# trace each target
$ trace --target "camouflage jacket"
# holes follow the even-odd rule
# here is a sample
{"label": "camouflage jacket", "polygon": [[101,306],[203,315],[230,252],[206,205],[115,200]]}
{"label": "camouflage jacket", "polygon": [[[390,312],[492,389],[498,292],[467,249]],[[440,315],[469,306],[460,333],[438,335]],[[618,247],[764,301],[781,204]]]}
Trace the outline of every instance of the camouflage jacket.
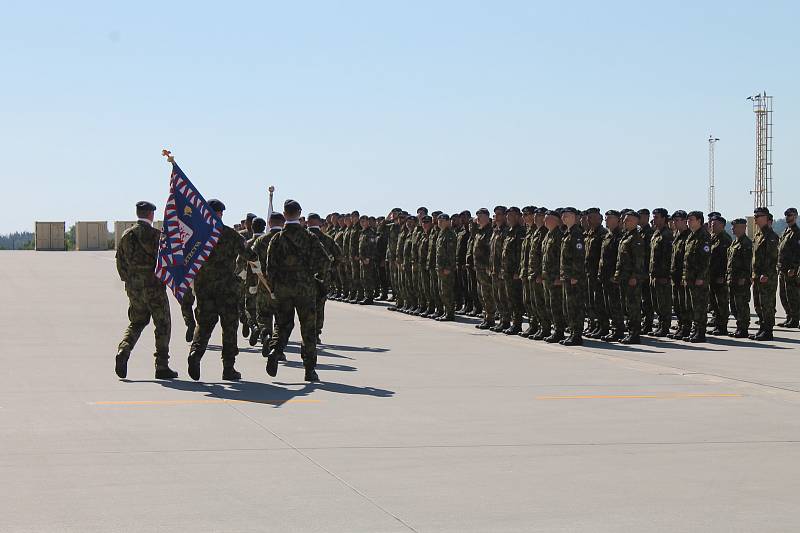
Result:
{"label": "camouflage jacket", "polygon": [[466,259],[470,234],[469,229],[462,227],[456,233],[457,237],[456,242],[456,264],[460,267],[466,266]]}
{"label": "camouflage jacket", "polygon": [[469,268],[474,268],[474,259],[473,255],[474,251],[473,249],[475,238],[479,230],[478,224],[473,221],[470,221],[468,230],[469,234],[467,242],[467,250],[465,259],[465,263]]}
{"label": "camouflage jacket", "polygon": [[743,284],[749,284],[752,270],[752,262],[753,248],[752,241],[745,235],[733,240],[727,250],[726,282],[732,286],[738,286],[741,279]]}
{"label": "camouflage jacket", "polygon": [[598,277],[600,266],[600,260],[603,240],[608,230],[600,224],[595,228],[590,228],[586,233],[584,241],[585,253],[585,271],[587,276],[594,279]]}
{"label": "camouflage jacket", "polygon": [[[427,260],[427,270],[435,271],[437,267],[437,248],[436,244],[438,240],[438,237],[441,231],[437,225],[434,225],[431,230],[429,238],[430,242],[429,241]],[[420,257],[421,262],[426,258]]]}
{"label": "camouflage jacket", "polygon": [[624,232],[619,242],[617,255],[616,268],[614,274],[613,281],[620,283],[624,283],[633,278],[640,280],[645,278],[645,247],[642,236],[638,229]]}
{"label": "camouflage jacket", "polygon": [[492,275],[499,276],[502,272],[502,250],[504,241],[508,231],[508,226],[504,225],[500,226],[494,226],[490,242],[491,256],[490,268]]}
{"label": "camouflage jacket", "polygon": [[767,276],[770,280],[774,280],[777,275],[778,251],[779,239],[777,235],[771,227],[768,226],[757,232],[753,240],[753,252],[752,273],[753,277]]}
{"label": "camouflage jacket", "polygon": [[[267,253],[269,244],[271,239],[280,232],[280,228],[271,229],[261,236],[257,238],[252,247],[252,249],[256,259],[259,263],[261,273],[266,276],[267,260]],[[264,291],[267,289],[259,282],[259,291]]]}
{"label": "camouflage jacket", "polygon": [[140,221],[123,233],[116,251],[116,265],[120,279],[126,284],[126,289],[135,289],[163,287],[163,283],[155,275],[155,268],[159,246],[160,232],[147,223]]}
{"label": "camouflage jacket", "polygon": [[657,279],[665,279],[670,277],[671,265],[671,260],[673,248],[673,235],[671,230],[666,225],[659,231],[655,231],[650,241],[650,251],[648,272],[651,277]]}
{"label": "camouflage jacket", "polygon": [[368,227],[366,230],[362,230],[359,236],[358,256],[362,262],[367,259],[374,263],[379,258],[379,235],[372,228]]}
{"label": "camouflage jacket", "polygon": [[517,273],[520,279],[527,279],[528,275],[529,263],[531,246],[536,234],[536,225],[531,225],[526,228],[525,235],[522,241],[520,253],[520,260],[518,273]]}
{"label": "camouflage jacket", "polygon": [[783,272],[791,270],[796,271],[800,266],[800,228],[795,224],[786,228],[780,238],[778,252],[778,270]]}
{"label": "camouflage jacket", "polygon": [[205,263],[199,271],[195,279],[195,288],[198,295],[202,294],[204,291],[221,292],[228,290],[238,291],[241,286],[236,275],[238,257],[246,252],[244,236],[232,228],[223,225],[220,238]]}
{"label": "camouflage jacket", "polygon": [[541,275],[543,279],[552,282],[560,277],[560,266],[561,244],[563,237],[563,233],[560,226],[549,231],[543,240],[541,248],[542,252],[542,268]]}
{"label": "camouflage jacket", "polygon": [[680,283],[683,278],[683,274],[685,250],[686,242],[691,232],[688,228],[673,237],[672,253],[671,258],[671,266],[670,271],[673,282]]}
{"label": "camouflage jacket", "polygon": [[360,242],[360,238],[362,230],[360,225],[357,223],[351,228],[351,232],[349,244],[349,250],[347,250],[347,254],[350,258],[354,260],[358,258]]}
{"label": "camouflage jacket", "polygon": [[472,258],[476,270],[483,271],[487,273],[491,270],[491,263],[492,259],[491,252],[491,240],[493,236],[493,231],[491,225],[487,224],[484,228],[479,228],[473,239]]}
{"label": "camouflage jacket", "polygon": [[710,239],[711,253],[709,269],[709,276],[712,282],[719,283],[723,283],[725,279],[727,266],[727,252],[728,248],[732,242],[732,238],[724,229],[722,232],[712,235]]}
{"label": "camouflage jacket", "polygon": [[645,268],[648,269],[649,268],[651,249],[650,245],[652,237],[654,236],[655,230],[651,225],[647,224],[648,225],[639,226],[639,231],[642,237],[643,242],[645,247]]}
{"label": "camouflage jacket", "polygon": [[528,275],[529,279],[534,279],[542,275],[542,244],[548,232],[547,228],[542,225],[536,229],[532,240],[528,258]]}
{"label": "camouflage jacket", "polygon": [[259,283],[258,274],[262,272],[257,255],[254,251],[253,247],[258,238],[264,235],[254,233],[252,237],[246,241],[244,250],[239,256],[237,260],[237,275],[244,280],[245,286],[252,295],[257,292],[257,287]]}
{"label": "camouflage jacket", "polygon": [[318,228],[312,227],[307,230],[316,236],[317,236],[331,260],[328,265],[328,267],[323,273],[325,282],[329,281],[333,270],[343,259],[342,251],[333,238],[323,232]]}
{"label": "camouflage jacket", "polygon": [[272,237],[268,247],[266,271],[274,293],[316,295],[316,281],[322,281],[333,260],[328,254],[316,235],[306,230],[298,224],[287,224],[280,232]]}
{"label": "camouflage jacket", "polygon": [[439,272],[444,269],[455,270],[456,266],[456,256],[457,238],[456,234],[452,228],[448,227],[439,232],[436,242],[436,268]]}
{"label": "camouflage jacket", "polygon": [[513,227],[509,227],[502,244],[501,257],[501,278],[510,280],[519,275],[521,260],[522,245],[526,232],[524,225],[518,225]]}
{"label": "camouflage jacket", "polygon": [[608,230],[604,236],[601,246],[601,251],[599,265],[599,278],[603,281],[612,281],[616,270],[619,246],[622,236],[622,230],[618,227],[613,230]]}
{"label": "camouflage jacket", "polygon": [[584,280],[585,276],[585,262],[586,258],[584,237],[583,232],[579,225],[575,224],[565,233],[561,241],[560,260],[560,278],[565,281],[571,279]]}
{"label": "camouflage jacket", "polygon": [[[416,249],[415,256],[421,258],[425,258],[429,256],[430,238],[430,229],[427,233],[424,229],[419,234],[416,241]],[[417,266],[422,270],[427,271],[428,269],[427,261],[423,261]]]}
{"label": "camouflage jacket", "polygon": [[711,252],[710,236],[704,226],[697,230],[691,233],[685,242],[684,266],[682,275],[682,279],[687,285],[692,284],[697,280],[702,280],[707,283],[709,281]]}
{"label": "camouflage jacket", "polygon": [[396,250],[394,256],[394,260],[401,266],[403,265],[405,254],[405,243],[410,233],[404,225],[403,227],[399,232],[397,238]]}
{"label": "camouflage jacket", "polygon": [[404,270],[409,271],[413,268],[417,261],[415,246],[417,237],[417,229],[415,226],[414,230],[408,233],[405,239],[401,239],[398,243],[403,245],[402,257]]}
{"label": "camouflage jacket", "polygon": [[398,240],[401,233],[401,229],[398,223],[394,222],[387,225],[387,239],[386,254],[385,258],[387,262],[392,263],[397,260],[397,250]]}

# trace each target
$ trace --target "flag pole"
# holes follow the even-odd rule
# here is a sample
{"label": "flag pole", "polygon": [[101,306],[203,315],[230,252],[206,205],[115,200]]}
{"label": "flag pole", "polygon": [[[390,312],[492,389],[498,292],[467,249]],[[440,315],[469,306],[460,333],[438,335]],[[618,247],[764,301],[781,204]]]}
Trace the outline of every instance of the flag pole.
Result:
{"label": "flag pole", "polygon": [[162,149],[162,156],[166,157],[168,162],[174,164],[174,158],[171,153],[171,151],[166,149]]}

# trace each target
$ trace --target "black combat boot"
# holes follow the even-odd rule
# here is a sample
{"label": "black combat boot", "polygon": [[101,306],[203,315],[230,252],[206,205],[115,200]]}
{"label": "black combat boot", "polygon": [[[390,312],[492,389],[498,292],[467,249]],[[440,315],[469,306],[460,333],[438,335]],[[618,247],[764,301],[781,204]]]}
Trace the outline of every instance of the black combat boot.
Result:
{"label": "black combat boot", "polygon": [[484,330],[491,330],[495,325],[496,324],[492,321],[485,320],[479,324],[475,326],[477,329]]}
{"label": "black combat boot", "polygon": [[737,328],[734,332],[730,333],[729,334],[730,337],[737,338],[748,338],[748,333],[747,328],[745,328],[737,327]]}
{"label": "black combat boot", "polygon": [[318,382],[320,381],[319,377],[314,368],[305,368],[305,371],[304,380],[308,382]]}
{"label": "black combat boot", "polygon": [[374,299],[370,296],[356,302],[360,305],[373,305],[374,303]]}
{"label": "black combat boot", "polygon": [[641,334],[644,335],[649,335],[653,333],[653,322],[652,320],[648,320],[642,325],[641,330]]}
{"label": "black combat boot", "polygon": [[785,327],[790,328],[796,328],[800,327],[800,320],[797,319],[793,319],[787,323]]}
{"label": "black combat boot", "polygon": [[772,328],[764,327],[759,333],[755,335],[752,339],[758,341],[769,341],[774,340]]}
{"label": "black combat boot", "polygon": [[437,321],[446,322],[455,320],[455,314],[446,313],[436,318]]}
{"label": "black combat boot", "polygon": [[632,344],[640,344],[641,340],[640,339],[640,333],[637,331],[630,331],[624,338],[620,340],[621,344],[631,345]]}
{"label": "black combat boot", "polygon": [[683,336],[682,334],[681,340],[688,342],[697,333],[697,329],[693,323],[690,327],[687,326],[683,331]]}
{"label": "black combat boot", "polygon": [[250,329],[248,324],[246,323],[242,323],[242,336],[246,338],[248,338],[250,333]]}
{"label": "black combat boot", "polygon": [[533,325],[531,323],[525,330],[518,333],[519,336],[524,337],[528,337],[534,334],[536,330],[535,330]]}
{"label": "black combat boot", "polygon": [[521,326],[517,324],[513,324],[512,326],[504,330],[503,331],[504,334],[509,335],[516,335],[520,334],[522,330]]}
{"label": "black combat boot", "polygon": [[539,341],[546,339],[551,335],[551,331],[550,327],[541,326],[539,330],[533,335],[529,339]]}
{"label": "black combat boot", "polygon": [[188,373],[191,378],[195,381],[199,380],[201,375],[200,372],[200,362],[202,358],[204,351],[197,350],[197,351],[191,349],[187,360],[188,366]]}
{"label": "black combat boot", "polygon": [[250,336],[248,342],[251,347],[256,346],[260,338],[261,334],[257,326],[252,326],[251,329]]}
{"label": "black combat boot", "polygon": [[187,343],[191,343],[193,339],[195,328],[196,330],[196,323],[193,321],[186,325],[188,326],[187,327],[185,337],[185,339]]}
{"label": "black combat boot", "polygon": [[565,337],[563,329],[556,328],[551,335],[544,339],[548,343],[557,343],[560,341],[565,339]]}
{"label": "black combat boot", "polygon": [[716,326],[712,329],[707,331],[706,333],[707,335],[718,336],[727,336],[728,332],[727,327]]}
{"label": "black combat boot", "polygon": [[159,357],[157,356],[155,360],[155,379],[174,379],[178,377],[178,373],[170,368],[168,364],[169,358],[168,356],[164,357]]}
{"label": "black combat boot", "polygon": [[653,336],[662,338],[668,336],[670,331],[670,326],[669,322],[659,320],[658,328],[654,331]]}
{"label": "black combat boot", "polygon": [[234,361],[223,361],[223,370],[222,379],[228,381],[239,381],[241,378],[241,373],[237,371],[234,367]]}
{"label": "black combat boot", "polygon": [[614,328],[611,332],[600,338],[604,341],[609,342],[615,342],[620,341],[625,338],[625,334],[623,329],[619,328]]}
{"label": "black combat boot", "polygon": [[129,358],[129,354],[121,351],[116,355],[115,362],[115,372],[117,376],[121,379],[125,379],[127,376],[127,365]]}
{"label": "black combat boot", "polygon": [[705,328],[698,328],[692,336],[687,340],[691,343],[703,343],[707,342]]}
{"label": "black combat boot", "polygon": [[570,336],[563,340],[559,341],[559,344],[566,346],[582,346],[582,336],[578,333],[574,333],[570,335]]}
{"label": "black combat boot", "polygon": [[277,377],[278,368],[278,364],[281,353],[276,349],[274,349],[269,352],[267,365],[266,366],[266,371],[269,376],[273,377]]}
{"label": "black combat boot", "polygon": [[776,324],[776,326],[781,327],[789,327],[789,325],[791,322],[791,318],[787,316],[785,320],[782,322]]}

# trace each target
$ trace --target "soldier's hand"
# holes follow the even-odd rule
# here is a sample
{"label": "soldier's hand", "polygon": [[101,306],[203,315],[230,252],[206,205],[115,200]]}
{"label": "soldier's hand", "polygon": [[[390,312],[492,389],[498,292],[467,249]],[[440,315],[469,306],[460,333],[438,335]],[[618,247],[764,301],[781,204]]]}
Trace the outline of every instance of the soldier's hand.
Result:
{"label": "soldier's hand", "polygon": [[554,286],[561,286],[562,284],[562,280],[559,278],[558,278],[553,282]]}
{"label": "soldier's hand", "polygon": [[362,260],[365,265],[369,264],[370,260],[369,258],[365,258]]}
{"label": "soldier's hand", "polygon": [[697,279],[694,284],[699,287],[704,285],[704,280],[702,279]]}
{"label": "soldier's hand", "polygon": [[633,277],[630,277],[628,281],[628,286],[631,287],[636,287],[636,286],[638,282],[637,278]]}
{"label": "soldier's hand", "polygon": [[445,275],[449,275],[451,271],[447,268],[443,268],[445,269],[442,269],[442,274]]}
{"label": "soldier's hand", "polygon": [[576,278],[570,278],[570,283],[572,286],[577,285],[578,281]]}
{"label": "soldier's hand", "polygon": [[787,276],[790,277],[790,278],[795,276],[795,270],[791,269],[787,271]]}
{"label": "soldier's hand", "polygon": [[765,275],[761,275],[759,278],[760,283],[765,284],[763,283],[767,283],[769,278]]}

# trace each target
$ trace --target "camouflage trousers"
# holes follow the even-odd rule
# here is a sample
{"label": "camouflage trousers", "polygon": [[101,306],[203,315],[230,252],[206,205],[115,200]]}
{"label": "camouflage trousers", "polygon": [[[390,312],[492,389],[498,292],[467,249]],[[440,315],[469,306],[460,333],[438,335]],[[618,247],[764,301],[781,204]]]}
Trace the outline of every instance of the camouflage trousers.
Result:
{"label": "camouflage trousers", "polygon": [[777,280],[771,278],[765,283],[760,283],[757,279],[753,285],[753,300],[756,312],[760,321],[761,328],[770,330],[774,327],[776,311],[776,300]]}
{"label": "camouflage trousers", "polygon": [[400,284],[398,272],[398,267],[394,261],[389,261],[388,265],[390,284],[393,296],[394,296],[396,301],[399,296],[400,290]]}
{"label": "camouflage trousers", "polygon": [[148,324],[152,318],[155,330],[155,356],[157,362],[169,360],[169,346],[171,331],[171,315],[166,290],[162,285],[158,287],[126,288],[129,301],[128,314],[129,324],[118,347],[118,352],[129,356],[136,344],[143,330]]}
{"label": "camouflage trousers", "polygon": [[257,294],[258,286],[256,285],[246,287],[245,308],[248,326],[252,329],[258,327],[257,314]]}
{"label": "camouflage trousers", "polygon": [[603,300],[603,293],[601,284],[596,274],[591,273],[587,275],[587,291],[586,306],[588,317],[595,325],[603,327],[608,324],[608,318]]}
{"label": "camouflage trousers", "polygon": [[654,306],[653,297],[649,283],[641,283],[641,300],[640,309],[644,324],[648,326],[652,326],[654,319]]}
{"label": "camouflage trousers", "polygon": [[605,309],[605,313],[611,322],[611,326],[616,330],[620,331],[624,329],[625,325],[621,289],[619,284],[615,283],[611,279],[602,280],[603,301]]}
{"label": "camouflage trousers", "polygon": [[563,332],[566,326],[564,314],[563,289],[560,280],[543,280],[544,294],[546,306],[550,313],[552,320],[552,324],[556,331]]}
{"label": "camouflage trousers", "polygon": [[430,281],[430,277],[427,271],[421,268],[423,267],[415,267],[414,270],[415,275],[416,289],[418,305],[421,309],[426,310],[433,311],[433,305]]}
{"label": "camouflage trousers", "polygon": [[704,332],[707,324],[708,310],[709,287],[705,284],[701,286],[697,286],[693,283],[687,282],[686,288],[685,286],[687,307],[686,311],[694,328],[700,333]]}
{"label": "camouflage trousers", "polygon": [[653,305],[654,311],[658,318],[659,322],[659,326],[666,328],[670,326],[672,319],[672,287],[669,278],[658,278],[650,277],[650,292]]}
{"label": "camouflage trousers", "polygon": [[477,274],[473,266],[466,266],[470,300],[473,310],[482,312],[482,307],[480,294],[480,290],[477,278]]}
{"label": "camouflage trousers", "polygon": [[514,275],[506,274],[504,281],[504,293],[508,306],[510,319],[515,326],[521,327],[525,310],[523,295],[523,283],[521,279],[514,279]]}
{"label": "camouflage trousers", "polygon": [[468,268],[464,265],[457,266],[458,281],[461,293],[459,299],[457,299],[457,305],[460,309],[462,307],[466,309],[473,308],[474,304],[472,298],[472,293],[470,289]]}
{"label": "camouflage trousers", "polygon": [[496,273],[491,275],[492,283],[492,291],[495,303],[496,313],[500,315],[500,319],[502,323],[510,322],[510,311],[508,307],[508,303],[506,298],[505,283],[498,273]]}
{"label": "camouflage trousers", "polygon": [[476,279],[479,291],[479,296],[483,310],[484,320],[493,324],[496,310],[491,277],[487,271],[483,269],[476,269]]}
{"label": "camouflage trousers", "polygon": [[734,283],[728,286],[729,294],[729,299],[734,317],[736,321],[737,329],[748,330],[750,323],[750,310],[751,290],[749,280],[741,285]]}
{"label": "camouflage trousers", "polygon": [[192,330],[195,328],[196,324],[195,316],[193,307],[195,303],[194,291],[190,288],[185,293],[181,305],[181,311],[184,322],[187,328]]}
{"label": "camouflage trousers", "polygon": [[301,356],[306,369],[314,369],[317,361],[316,341],[317,333],[316,307],[315,298],[315,286],[275,287],[276,333],[270,341],[269,346],[270,350],[277,350],[282,353],[286,347],[294,326],[294,318],[296,312],[300,325],[302,341],[301,350]]}
{"label": "camouflage trousers", "polygon": [[359,267],[360,275],[361,290],[364,298],[370,299],[376,296],[375,292],[378,286],[378,270],[377,265],[374,260],[369,260],[368,263],[361,262]]}
{"label": "camouflage trousers", "polygon": [[417,290],[415,282],[415,273],[413,267],[409,266],[405,266],[403,269],[403,285],[404,289],[403,300],[407,307],[412,308],[417,306],[419,302],[417,296]]}
{"label": "camouflage trousers", "polygon": [[382,296],[388,294],[391,285],[389,272],[385,260],[380,260],[377,265],[378,275],[378,290],[379,288]]}
{"label": "camouflage trousers", "polygon": [[713,313],[715,327],[721,329],[727,329],[728,320],[730,312],[728,286],[723,282],[715,281],[710,284],[709,291],[709,303]]}
{"label": "camouflage trousers", "polygon": [[200,359],[206,351],[211,334],[218,321],[220,322],[222,330],[222,348],[221,355],[223,362],[232,364],[239,352],[237,341],[239,316],[238,309],[241,300],[239,282],[221,279],[203,286],[196,285],[197,311],[197,325],[191,347],[192,352]]}
{"label": "camouflage trousers", "polygon": [[243,326],[244,325],[248,324],[247,305],[246,301],[247,297],[247,288],[245,282],[241,278],[237,277],[236,279],[239,293],[238,312],[239,316],[239,320]]}
{"label": "camouflage trousers", "polygon": [[625,317],[627,321],[626,324],[628,332],[635,334],[639,334],[641,330],[641,316],[642,294],[643,283],[639,282],[633,287],[625,283],[620,285]]}
{"label": "camouflage trousers", "polygon": [[350,272],[350,265],[348,261],[341,261],[338,267],[340,287],[339,288],[341,296],[346,297],[349,293],[351,289]]}
{"label": "camouflage trousers", "polygon": [[259,329],[261,333],[261,339],[263,343],[266,339],[274,335],[274,318],[275,308],[274,301],[265,288],[263,286],[258,288],[257,297],[257,321]]}
{"label": "camouflage trousers", "polygon": [[429,278],[430,296],[429,304],[436,314],[439,315],[443,313],[441,289],[439,279],[439,274],[435,268],[427,270],[427,274]]}
{"label": "camouflage trousers", "polygon": [[684,287],[682,286],[680,281],[673,279],[672,298],[674,313],[677,319],[679,327],[688,327],[691,323],[691,316],[688,310],[687,295]]}
{"label": "camouflage trousers", "polygon": [[317,286],[315,302],[316,318],[316,334],[320,336],[324,326],[325,312],[325,307],[327,300],[328,289],[327,284],[325,284],[318,281],[316,283]]}
{"label": "camouflage trousers", "polygon": [[533,299],[537,317],[542,330],[548,331],[552,328],[553,320],[552,315],[548,306],[544,286],[544,282],[540,280],[537,284],[536,280],[531,280],[532,286]]}
{"label": "camouflage trousers", "polygon": [[535,283],[533,279],[526,277],[522,279],[523,299],[523,305],[528,316],[530,328],[535,332],[540,327],[536,303],[535,300],[534,287]]}
{"label": "camouflage trousers", "polygon": [[360,259],[352,258],[350,262],[351,278],[351,288],[350,293],[352,297],[360,299],[363,298],[363,285],[361,275],[361,264]]}
{"label": "camouflage trousers", "polygon": [[563,305],[566,325],[569,327],[572,333],[579,336],[583,334],[585,305],[583,288],[580,283],[572,284],[568,281],[562,281],[562,291]]}
{"label": "camouflage trousers", "polygon": [[779,273],[779,288],[780,300],[785,311],[787,320],[796,320],[800,319],[800,285],[797,274],[793,276],[789,277],[787,272],[784,271]]}
{"label": "camouflage trousers", "polygon": [[451,270],[446,275],[441,269],[438,273],[438,283],[439,293],[441,301],[440,306],[441,313],[450,318],[454,317],[456,300],[456,272]]}

